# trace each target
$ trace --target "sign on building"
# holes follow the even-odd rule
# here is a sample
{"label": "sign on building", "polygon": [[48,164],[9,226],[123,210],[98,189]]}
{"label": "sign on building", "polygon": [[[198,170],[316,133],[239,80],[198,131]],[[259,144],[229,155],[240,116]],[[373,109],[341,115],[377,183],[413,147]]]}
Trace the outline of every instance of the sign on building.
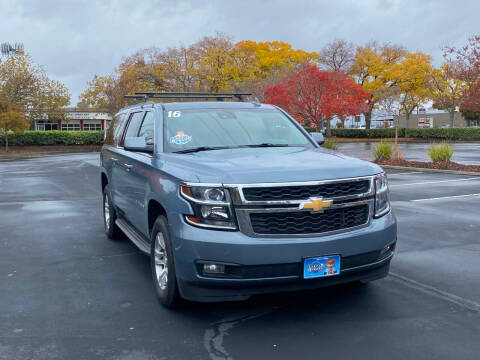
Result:
{"label": "sign on building", "polygon": [[424,118],[418,118],[418,127],[421,128],[433,128],[433,118],[431,117],[426,117]]}

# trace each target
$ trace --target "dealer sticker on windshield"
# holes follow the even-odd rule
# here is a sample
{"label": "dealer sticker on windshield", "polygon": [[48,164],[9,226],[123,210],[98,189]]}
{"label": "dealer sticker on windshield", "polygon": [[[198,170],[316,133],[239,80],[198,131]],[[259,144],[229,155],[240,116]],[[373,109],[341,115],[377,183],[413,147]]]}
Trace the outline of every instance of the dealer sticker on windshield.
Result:
{"label": "dealer sticker on windshield", "polygon": [[340,255],[329,255],[331,256],[316,257],[308,258],[304,260],[304,279],[333,276],[334,275],[338,275],[340,272]]}
{"label": "dealer sticker on windshield", "polygon": [[192,136],[190,136],[186,134],[182,131],[178,131],[176,135],[172,137],[170,137],[170,142],[171,144],[182,145],[189,143],[192,139]]}

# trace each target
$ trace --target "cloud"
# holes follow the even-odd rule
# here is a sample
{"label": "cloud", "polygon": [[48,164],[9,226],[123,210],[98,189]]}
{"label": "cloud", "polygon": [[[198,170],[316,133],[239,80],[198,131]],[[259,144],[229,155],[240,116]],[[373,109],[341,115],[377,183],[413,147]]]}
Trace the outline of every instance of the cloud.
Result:
{"label": "cloud", "polygon": [[405,45],[410,50],[421,50],[433,55],[436,63],[441,62],[441,47],[445,45],[461,45],[477,31],[478,4],[475,0],[469,1],[424,0],[318,1],[249,0],[237,1],[213,0],[209,1],[181,0],[122,1],[118,0],[77,1],[31,0],[0,0],[0,6],[3,15],[0,24],[0,41],[23,42],[26,50],[31,53],[35,61],[44,66],[51,78],[63,81],[72,93],[72,103],[76,104],[78,97],[94,74],[109,74],[121,61],[122,57],[128,56],[140,49],[152,46],[164,48],[182,43],[189,45],[208,35],[221,31],[233,36],[235,40],[249,39],[258,41],[281,40],[291,43],[295,47],[313,51],[336,38],[343,38],[359,45],[371,40]]}

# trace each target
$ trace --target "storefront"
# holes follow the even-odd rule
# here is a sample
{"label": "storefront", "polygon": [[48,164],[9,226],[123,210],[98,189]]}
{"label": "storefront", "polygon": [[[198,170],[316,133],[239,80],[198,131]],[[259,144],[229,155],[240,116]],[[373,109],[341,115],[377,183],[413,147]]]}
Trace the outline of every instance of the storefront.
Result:
{"label": "storefront", "polygon": [[108,129],[112,118],[108,113],[96,110],[80,110],[74,108],[70,109],[67,109],[67,119],[55,121],[48,120],[35,120],[35,129],[48,131],[49,130],[78,131],[100,131]]}

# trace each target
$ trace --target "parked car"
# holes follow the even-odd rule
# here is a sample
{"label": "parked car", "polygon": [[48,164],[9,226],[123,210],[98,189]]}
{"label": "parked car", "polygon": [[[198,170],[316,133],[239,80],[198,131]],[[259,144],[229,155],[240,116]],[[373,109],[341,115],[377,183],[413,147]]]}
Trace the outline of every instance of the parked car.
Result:
{"label": "parked car", "polygon": [[[117,239],[122,231],[141,251],[150,256],[154,289],[161,303],[168,307],[174,306],[180,298],[196,301],[220,301],[245,299],[254,294],[307,289],[348,282],[376,280],[386,276],[394,253],[397,235],[396,219],[391,210],[386,175],[379,166],[323,149],[319,146],[323,141],[323,135],[318,133],[311,136],[286,112],[275,106],[249,102],[214,101],[155,103],[149,101],[123,108],[115,116],[101,153],[101,181],[105,232],[110,239]],[[194,97],[187,94],[145,94],[137,96],[170,97]],[[211,94],[204,97],[220,98],[232,95]]]}

